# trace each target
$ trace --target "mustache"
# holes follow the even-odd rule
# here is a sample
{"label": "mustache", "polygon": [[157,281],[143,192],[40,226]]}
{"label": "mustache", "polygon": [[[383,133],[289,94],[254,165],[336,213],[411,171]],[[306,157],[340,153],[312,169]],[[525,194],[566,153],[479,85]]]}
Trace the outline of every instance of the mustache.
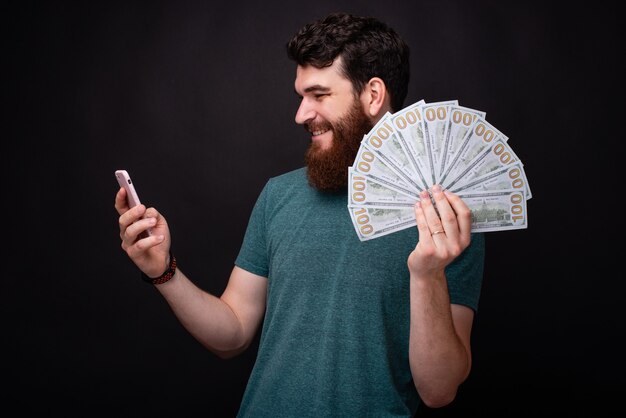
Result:
{"label": "mustache", "polygon": [[317,123],[312,122],[308,123],[304,123],[303,128],[309,133],[311,133],[317,131],[324,131],[333,130],[333,127],[331,123],[327,122]]}

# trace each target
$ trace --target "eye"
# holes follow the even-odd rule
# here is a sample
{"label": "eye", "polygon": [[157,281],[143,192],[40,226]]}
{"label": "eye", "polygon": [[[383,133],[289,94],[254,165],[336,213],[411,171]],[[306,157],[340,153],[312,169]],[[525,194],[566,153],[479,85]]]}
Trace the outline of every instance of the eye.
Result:
{"label": "eye", "polygon": [[320,94],[315,94],[315,96],[314,96],[316,100],[320,100],[327,96],[329,96],[329,93],[318,93]]}

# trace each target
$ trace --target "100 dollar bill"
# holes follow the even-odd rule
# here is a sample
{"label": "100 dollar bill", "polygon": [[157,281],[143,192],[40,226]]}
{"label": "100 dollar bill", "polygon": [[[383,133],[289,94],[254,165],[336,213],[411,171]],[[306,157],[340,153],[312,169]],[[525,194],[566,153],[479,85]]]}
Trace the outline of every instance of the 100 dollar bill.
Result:
{"label": "100 dollar bill", "polygon": [[486,118],[486,112],[473,109],[458,105],[449,108],[449,117],[444,130],[444,141],[438,174],[440,180],[458,152],[467,133],[473,126],[478,118]]}
{"label": "100 dollar bill", "polygon": [[430,171],[428,180],[431,185],[436,184],[439,180],[438,169],[442,156],[444,145],[444,133],[447,122],[449,118],[449,110],[451,106],[459,105],[457,100],[450,100],[423,104],[421,107],[422,120],[421,121],[425,142],[427,146],[428,160]]}
{"label": "100 dollar bill", "polygon": [[412,207],[414,203],[418,200],[417,194],[407,194],[398,190],[391,184],[385,184],[356,171],[351,167],[349,167],[349,205],[371,206],[384,207]]}
{"label": "100 dollar bill", "polygon": [[390,119],[391,113],[387,112],[377,123],[368,134],[364,136],[362,143],[382,161],[389,168],[393,171],[407,184],[416,191],[420,191],[424,189],[417,181],[418,175],[404,150]]}
{"label": "100 dollar bill", "polygon": [[507,189],[524,189],[528,201],[532,196],[522,164],[520,161],[504,166],[494,171],[481,176],[460,186],[451,188],[450,191],[457,194],[461,191],[493,191]]}
{"label": "100 dollar bill", "polygon": [[407,156],[413,167],[422,190],[428,189],[431,184],[426,179],[426,174],[430,173],[430,168],[428,165],[428,156],[422,128],[421,106],[426,102],[421,100],[402,110],[391,115],[391,122],[397,134],[397,139]]}
{"label": "100 dollar bill", "polygon": [[462,167],[462,171],[455,173],[456,178],[442,179],[442,185],[447,189],[457,188],[489,173],[494,172],[502,168],[519,161],[518,157],[503,139],[499,139],[472,160],[466,163]]}
{"label": "100 dollar bill", "polygon": [[[501,231],[527,228],[528,224],[525,189],[508,189],[496,191],[465,191],[458,194],[468,207],[471,213],[471,233]],[[395,206],[386,202],[379,204],[372,202],[367,205],[348,205],[348,207],[353,225],[360,240],[365,241],[396,232],[416,225],[413,203],[409,206],[405,203],[399,203]]]}
{"label": "100 dollar bill", "polygon": [[353,170],[369,177],[396,190],[402,191],[403,193],[410,194],[415,194],[418,192],[412,189],[404,180],[402,180],[396,172],[392,170],[372,151],[362,142],[361,143],[352,168]]}
{"label": "100 dollar bill", "polygon": [[510,230],[527,228],[528,223],[525,190],[521,190],[507,190],[484,192],[460,192],[458,195],[465,203],[469,207],[472,217],[471,232],[484,232]]}
{"label": "100 dollar bill", "polygon": [[360,206],[348,206],[349,211],[353,225],[358,236],[361,241],[366,241],[386,235],[415,226],[416,224],[415,216],[413,207],[405,208],[380,208]]}

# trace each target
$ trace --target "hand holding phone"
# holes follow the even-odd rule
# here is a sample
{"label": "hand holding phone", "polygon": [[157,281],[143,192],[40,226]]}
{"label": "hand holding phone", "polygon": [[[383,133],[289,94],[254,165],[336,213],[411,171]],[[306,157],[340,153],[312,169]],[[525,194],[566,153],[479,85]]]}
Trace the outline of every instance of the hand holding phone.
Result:
{"label": "hand holding phone", "polygon": [[[126,190],[127,197],[127,201],[130,208],[137,206],[141,203],[130,176],[126,170],[115,170],[115,176],[118,182],[118,184]],[[149,228],[146,232],[148,236],[152,234]],[[141,234],[140,237],[144,237],[147,235]]]}

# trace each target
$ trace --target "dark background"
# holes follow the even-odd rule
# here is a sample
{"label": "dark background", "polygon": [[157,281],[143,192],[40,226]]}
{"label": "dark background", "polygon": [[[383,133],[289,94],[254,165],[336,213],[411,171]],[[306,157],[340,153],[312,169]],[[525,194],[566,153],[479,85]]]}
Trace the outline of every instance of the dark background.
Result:
{"label": "dark background", "polygon": [[473,371],[452,404],[439,410],[421,409],[417,416],[528,415],[541,412],[598,417],[617,405],[624,386],[623,274],[617,269],[624,232],[623,205],[617,202],[622,190],[623,67],[617,63],[624,52],[616,9],[594,3],[465,1],[335,1],[305,2],[48,2],[8,2],[3,5],[3,206],[5,255],[2,294],[2,403],[23,415],[33,412],[88,416],[202,416],[234,417],[255,357],[255,347],[236,359],[222,361],[200,346],[179,324],[157,291],[139,280],[138,272],[120,248],[114,198],[117,188],[113,172],[123,167],[131,173],[143,202],[157,207],[168,218],[180,267],[201,287],[220,295],[236,257],[253,203],[268,178],[301,166],[308,135],[293,121],[298,102],[293,90],[295,67],[286,57],[283,45],[303,24],[337,10],[376,16],[393,26],[411,45],[412,78],[406,103],[458,99],[461,105],[487,111],[487,119],[509,137],[509,143],[523,162],[534,197],[528,202],[529,229],[488,234],[484,286],[473,335]]}

